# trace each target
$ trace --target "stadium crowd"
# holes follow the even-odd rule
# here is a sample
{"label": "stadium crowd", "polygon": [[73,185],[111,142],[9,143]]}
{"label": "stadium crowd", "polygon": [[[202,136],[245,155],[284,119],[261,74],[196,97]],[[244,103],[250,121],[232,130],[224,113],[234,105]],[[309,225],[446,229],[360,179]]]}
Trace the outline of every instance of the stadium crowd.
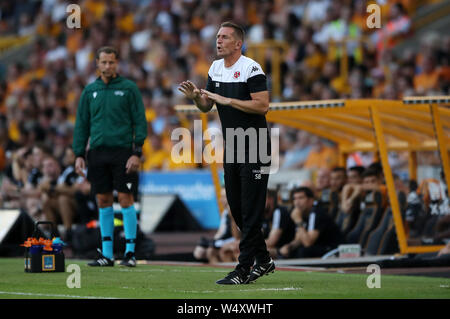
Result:
{"label": "stadium crowd", "polygon": [[[96,78],[95,52],[102,45],[116,46],[120,53],[120,74],[135,81],[142,92],[148,122],[149,136],[143,148],[143,170],[172,170],[201,167],[201,164],[175,163],[171,157],[173,142],[170,138],[172,129],[181,126],[193,130],[193,117],[176,115],[174,105],[188,103],[176,88],[181,81],[191,78],[200,88],[205,86],[210,63],[215,59],[215,36],[221,21],[230,20],[245,26],[247,43],[271,39],[288,42],[288,49],[282,66],[281,101],[345,98],[366,98],[399,99],[407,95],[450,95],[450,36],[430,33],[420,39],[420,47],[395,53],[394,45],[414,34],[411,19],[416,9],[413,1],[381,1],[383,28],[369,29],[366,23],[366,1],[360,0],[292,0],[203,1],[187,0],[142,0],[126,1],[86,0],[77,1],[81,8],[81,29],[66,26],[68,0],[0,1],[0,35],[32,36],[26,59],[0,66],[0,169],[3,173],[1,203],[2,207],[23,207],[34,217],[61,221],[67,231],[75,220],[89,221],[95,214],[95,202],[89,195],[89,183],[77,178],[73,171],[72,135],[79,98],[83,87]],[[281,169],[307,169],[334,174],[337,164],[336,146],[331,142],[305,132],[279,125]],[[349,57],[348,80],[340,73],[341,51],[338,46],[329,45],[329,41],[339,41],[345,38],[352,39],[346,44]],[[348,166],[368,166],[375,160],[370,153],[354,153],[349,159]],[[403,171],[408,163],[401,155],[390,159],[394,170]],[[437,164],[435,155],[419,158],[419,164]],[[268,58],[264,66],[270,82],[273,66]],[[209,114],[210,126],[219,126],[218,116]],[[328,186],[313,187],[316,196],[320,196]],[[340,211],[335,210],[332,216],[336,222]],[[287,249],[274,249],[278,255]]]}

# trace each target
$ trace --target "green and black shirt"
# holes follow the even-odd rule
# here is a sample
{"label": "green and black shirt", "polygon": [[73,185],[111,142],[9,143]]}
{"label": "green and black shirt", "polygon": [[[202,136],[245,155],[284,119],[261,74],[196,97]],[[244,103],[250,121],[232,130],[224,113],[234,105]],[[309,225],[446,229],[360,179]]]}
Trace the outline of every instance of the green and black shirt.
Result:
{"label": "green and black shirt", "polygon": [[120,147],[133,149],[142,147],[147,134],[147,124],[145,115],[145,111],[140,92],[135,83],[118,75],[107,84],[99,77],[93,82],[86,86],[82,93],[78,107],[73,140],[73,148],[75,155],[84,157],[87,142],[90,136],[90,149],[95,149],[101,147]]}

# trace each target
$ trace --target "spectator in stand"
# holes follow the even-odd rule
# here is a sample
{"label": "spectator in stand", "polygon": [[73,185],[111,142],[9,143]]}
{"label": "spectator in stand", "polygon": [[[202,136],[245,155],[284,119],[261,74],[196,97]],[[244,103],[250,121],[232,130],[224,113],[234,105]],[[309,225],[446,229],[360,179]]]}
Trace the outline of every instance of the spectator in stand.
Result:
{"label": "spectator in stand", "polygon": [[426,213],[424,208],[424,204],[422,200],[417,191],[419,186],[415,180],[410,180],[409,185],[409,189],[406,201],[407,202],[406,206],[405,213],[406,230],[409,238],[418,238],[422,232],[426,217]]}
{"label": "spectator in stand", "polygon": [[[0,172],[4,170],[8,166],[11,155],[13,150],[17,149],[17,144],[12,141],[9,135],[8,131],[7,120],[6,116],[0,115]],[[0,103],[1,101],[1,91],[0,93]]]}
{"label": "spectator in stand", "polygon": [[195,248],[193,254],[196,260],[207,260],[209,264],[214,264],[224,261],[221,258],[220,249],[226,244],[230,244],[236,241],[236,239],[233,235],[232,225],[233,219],[229,212],[229,208],[228,203],[226,197],[225,189],[222,187],[220,200],[224,209],[222,212],[219,227],[212,241],[204,237],[201,238],[199,244]]}
{"label": "spectator in stand", "polygon": [[[347,53],[354,62],[355,58],[360,59],[358,48],[358,43],[361,33],[359,26],[352,21],[352,9],[347,6],[340,6],[337,2],[333,2],[334,7],[330,7],[327,11],[327,16],[330,16],[331,20],[322,27],[319,31],[315,33],[313,38],[314,42],[321,44],[325,49],[329,46],[330,42],[338,42],[346,39]],[[333,59],[340,58],[342,55],[342,50],[338,47],[333,47],[334,51],[332,55]]]}
{"label": "spectator in stand", "polygon": [[[318,202],[318,204],[323,211],[328,211],[330,203],[330,197],[331,193],[330,186],[330,178],[331,170],[327,168],[323,168],[317,171],[316,182],[314,186],[310,188],[315,191],[315,196]],[[302,186],[308,186],[307,184]]]}
{"label": "spectator in stand", "polygon": [[354,208],[359,207],[359,201],[361,200],[362,190],[362,183],[363,179],[364,167],[360,166],[353,166],[348,171],[348,182],[343,188],[342,193],[341,206],[341,210],[346,213],[350,213]]}
{"label": "spectator in stand", "polygon": [[28,173],[25,166],[26,158],[31,155],[31,151],[27,147],[23,147],[12,153],[12,160],[5,170],[0,190],[0,195],[1,203],[2,207],[9,208],[23,208],[22,204],[21,191],[25,184],[27,179]]}
{"label": "spectator in stand", "polygon": [[405,38],[410,34],[411,28],[411,20],[406,11],[401,3],[396,3],[390,6],[389,15],[389,20],[382,29],[373,34],[372,40],[376,47],[380,58],[383,53],[385,49],[390,49],[403,38]]}
{"label": "spectator in stand", "polygon": [[42,205],[41,192],[39,188],[39,185],[43,176],[41,169],[44,156],[46,155],[41,147],[34,146],[29,153],[26,153],[25,162],[23,169],[25,174],[27,175],[23,188],[21,188],[22,201],[24,202],[23,206],[29,215],[36,220],[41,220],[45,218],[42,209]]}
{"label": "spectator in stand", "polygon": [[42,210],[46,220],[53,222],[55,226],[59,224],[58,216],[59,214],[58,199],[55,190],[57,184],[58,178],[61,172],[60,166],[57,160],[48,155],[44,157],[42,165],[42,177],[38,183],[37,188],[41,196],[42,204]]}
{"label": "spectator in stand", "polygon": [[78,221],[80,224],[85,225],[89,228],[93,227],[94,229],[97,225],[98,217],[98,208],[95,196],[91,192],[91,185],[87,179],[83,178],[78,179],[74,186],[75,188],[75,192],[74,196],[76,203],[76,211],[75,218],[74,222]]}
{"label": "spectator in stand", "polygon": [[335,146],[329,146],[320,138],[316,136],[313,136],[311,142],[313,147],[308,156],[302,168],[309,169],[314,169],[327,168],[331,169],[337,165],[337,154]]}
{"label": "spectator in stand", "polygon": [[143,170],[149,171],[150,170],[160,170],[167,169],[168,165],[168,162],[170,155],[164,148],[162,142],[162,137],[154,133],[143,145],[143,155],[144,157]]}
{"label": "spectator in stand", "polygon": [[28,184],[33,187],[37,187],[43,177],[42,168],[43,159],[47,154],[41,147],[37,146],[34,146],[31,151],[31,155],[30,159],[31,169],[28,176],[27,184]]}
{"label": "spectator in stand", "polygon": [[348,169],[347,174],[347,184],[361,184],[362,182],[362,176],[364,172],[365,168],[363,166],[355,165],[357,166],[352,166]]}
{"label": "spectator in stand", "polygon": [[226,243],[219,249],[219,253],[220,259],[223,262],[234,262],[238,261],[238,259],[240,252],[239,246],[241,235],[241,233],[233,218],[231,218],[231,225],[232,235],[234,239],[234,240]]}
{"label": "spectator in stand", "polygon": [[330,7],[332,2],[329,0],[319,0],[317,1],[307,1],[305,5],[304,13],[304,17],[306,24],[310,25],[323,23],[325,21],[327,9]]}
{"label": "spectator in stand", "polygon": [[340,208],[341,204],[341,199],[343,187],[345,186],[347,180],[346,169],[343,167],[336,167],[331,171],[330,178],[330,187],[329,206],[327,212],[332,219],[335,220]]}
{"label": "spectator in stand", "polygon": [[415,75],[413,80],[414,84],[414,88],[417,93],[421,95],[427,94],[425,93],[430,90],[435,90],[438,88],[440,77],[440,73],[436,66],[436,58],[432,55],[425,55],[423,58],[421,68],[421,72]]}
{"label": "spectator in stand", "polygon": [[381,184],[384,184],[384,177],[383,168],[381,162],[377,161],[375,161],[369,165],[363,174],[363,178],[365,174],[365,173],[370,172],[368,171],[376,173],[377,179]]}
{"label": "spectator in stand", "polygon": [[343,242],[343,238],[338,227],[330,217],[325,213],[319,210],[314,205],[315,200],[313,191],[309,188],[305,187],[302,187],[292,190],[292,198],[294,205],[294,209],[291,213],[291,217],[296,224],[297,228],[294,240],[280,248],[279,253],[282,258],[309,258],[322,256]]}
{"label": "spectator in stand", "polygon": [[266,245],[273,259],[277,257],[279,248],[293,240],[295,233],[295,225],[286,207],[280,206],[278,203],[278,192],[272,189],[268,189],[266,199],[266,204],[263,225],[262,227],[266,242]]}
{"label": "spectator in stand", "polygon": [[383,182],[384,176],[382,170],[380,170],[381,165],[378,163],[374,163],[366,169],[362,175],[363,181],[360,189],[362,198],[363,201],[369,195],[375,195],[375,193],[379,193],[381,196],[381,209],[384,211],[388,205],[388,199],[387,188]]}
{"label": "spectator in stand", "polygon": [[[42,195],[43,208],[42,208],[47,220],[52,222],[56,225],[58,225],[62,222],[64,229],[61,235],[62,239],[70,242],[72,225],[75,217],[76,209],[76,202],[74,197],[75,191],[74,183],[77,177],[76,174],[67,173],[67,169],[60,177],[61,170],[60,165],[54,157],[48,156],[43,160],[43,178],[39,185],[39,189]],[[74,164],[74,155],[67,154],[65,161],[66,163],[70,161]],[[72,172],[74,172],[73,167],[72,168]]]}
{"label": "spectator in stand", "polygon": [[57,182],[56,191],[59,196],[60,212],[63,222],[65,229],[65,238],[67,242],[71,242],[71,236],[72,224],[79,219],[77,212],[79,211],[78,204],[83,204],[78,200],[77,193],[80,189],[80,184],[84,184],[84,179],[75,172],[75,155],[72,148],[69,146],[65,148],[63,157],[61,161],[61,166],[64,170],[58,178]]}
{"label": "spectator in stand", "polygon": [[333,168],[330,174],[330,189],[332,192],[336,192],[340,194],[343,188],[347,181],[347,176],[346,169],[343,167],[337,167]]}
{"label": "spectator in stand", "polygon": [[302,167],[311,149],[310,136],[308,132],[302,130],[298,130],[295,134],[296,134],[290,141],[289,145],[284,156],[284,160],[280,168],[282,169],[297,168]]}
{"label": "spectator in stand", "polygon": [[330,173],[331,173],[330,169],[327,168],[323,168],[318,170],[316,179],[315,188],[315,189],[319,198],[321,193],[325,190],[330,188]]}
{"label": "spectator in stand", "polygon": [[62,159],[61,160],[61,164],[62,172],[58,179],[58,184],[60,185],[65,184],[70,186],[74,185],[77,181],[79,176],[76,174],[74,165],[75,163],[75,155],[73,151],[72,147],[69,146],[65,148]]}
{"label": "spectator in stand", "polygon": [[340,195],[338,211],[338,216],[336,217],[336,221],[342,232],[344,236],[351,230],[357,221],[360,211],[360,203],[363,198],[362,183],[363,179],[362,176],[365,170],[364,166],[353,166],[348,169],[347,174],[347,182],[344,186]]}
{"label": "spectator in stand", "polygon": [[383,186],[383,175],[378,168],[378,167],[377,163],[376,165],[370,166],[365,170],[362,176],[362,190],[367,192],[368,191],[379,191],[381,186]]}

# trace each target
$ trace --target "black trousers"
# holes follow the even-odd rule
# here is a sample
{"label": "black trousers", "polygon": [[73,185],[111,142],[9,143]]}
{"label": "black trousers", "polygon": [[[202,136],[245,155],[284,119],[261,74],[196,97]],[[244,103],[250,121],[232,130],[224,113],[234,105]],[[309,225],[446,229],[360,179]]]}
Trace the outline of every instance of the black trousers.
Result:
{"label": "black trousers", "polygon": [[253,265],[256,259],[256,263],[266,263],[270,261],[270,256],[266,246],[264,237],[262,231],[262,223],[265,206],[267,189],[269,174],[261,174],[261,166],[267,166],[256,163],[224,163],[224,177],[227,200],[233,217],[241,232],[239,263],[237,267],[248,271]]}

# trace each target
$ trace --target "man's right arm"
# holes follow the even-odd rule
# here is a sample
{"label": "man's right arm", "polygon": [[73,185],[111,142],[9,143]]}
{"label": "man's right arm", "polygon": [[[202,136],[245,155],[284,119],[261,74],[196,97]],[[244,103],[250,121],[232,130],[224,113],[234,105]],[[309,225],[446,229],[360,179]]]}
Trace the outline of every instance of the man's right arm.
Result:
{"label": "man's right arm", "polygon": [[83,89],[80,99],[77,111],[76,119],[73,137],[73,150],[76,157],[84,157],[87,142],[90,135],[90,120],[89,103],[86,91]]}
{"label": "man's right arm", "polygon": [[[201,90],[196,89],[198,90],[198,94],[196,98],[194,98],[194,102],[199,109],[203,112],[207,112],[211,110],[212,106],[214,105],[214,101],[208,98],[209,97],[205,94],[201,93]],[[212,92],[214,92],[214,84],[211,77],[208,75],[207,83],[206,86],[206,90]]]}

